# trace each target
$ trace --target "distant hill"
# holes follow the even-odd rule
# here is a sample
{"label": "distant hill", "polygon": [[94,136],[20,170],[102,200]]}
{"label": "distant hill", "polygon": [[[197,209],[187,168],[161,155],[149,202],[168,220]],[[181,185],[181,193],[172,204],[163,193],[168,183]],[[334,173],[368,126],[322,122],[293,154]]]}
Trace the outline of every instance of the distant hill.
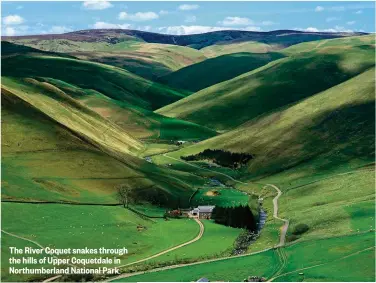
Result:
{"label": "distant hill", "polygon": [[103,64],[66,57],[49,53],[43,51],[35,54],[26,54],[15,51],[12,57],[9,49],[16,50],[12,43],[2,42],[2,49],[8,56],[2,58],[2,64],[7,67],[3,69],[2,76],[21,77],[48,77],[64,81],[70,84],[76,85],[81,88],[94,90],[100,92],[113,99],[125,102],[148,109],[155,109],[183,98],[186,94],[174,90],[168,87],[152,82],[123,69]]}
{"label": "distant hill", "polygon": [[183,94],[163,85],[152,82],[135,75],[125,70],[107,65],[78,59],[62,53],[47,52],[2,41],[2,48],[3,56],[2,61],[4,68],[2,74],[5,78],[10,78],[19,85],[38,87],[40,92],[51,95],[51,89],[62,96],[62,100],[79,103],[115,124],[127,133],[137,138],[187,139],[202,139],[216,135],[214,131],[196,124],[172,118],[162,116],[151,111],[163,103],[168,103],[182,98]]}
{"label": "distant hill", "polygon": [[33,41],[61,39],[86,42],[106,42],[111,44],[115,44],[124,41],[142,41],[150,43],[157,43],[170,44],[184,46],[188,46],[198,49],[215,44],[227,42],[253,41],[271,44],[278,44],[285,47],[302,42],[340,37],[357,34],[359,35],[365,33],[320,33],[286,30],[279,30],[267,32],[259,32],[232,30],[218,31],[206,33],[189,35],[172,35],[155,33],[136,30],[118,29],[96,29],[94,30],[84,30],[61,34],[37,35],[32,35],[12,37],[3,37],[3,40],[11,41],[18,40],[24,40]]}
{"label": "distant hill", "polygon": [[210,86],[233,78],[237,76],[258,68],[274,60],[284,57],[284,55],[277,53],[272,53],[258,54],[247,52],[228,54],[208,59],[203,61],[186,67],[162,77],[158,81],[174,88],[178,88],[195,92]]}
{"label": "distant hill", "polygon": [[158,113],[172,117],[183,119],[222,131],[236,127],[258,116],[296,102],[309,97],[343,82],[373,66],[375,53],[374,36],[364,36],[362,37],[346,38],[317,42],[316,50],[304,51],[305,45],[314,43],[304,43],[290,47],[284,51],[289,57],[279,59],[257,69],[221,83],[209,87],[174,103],[157,110]]}

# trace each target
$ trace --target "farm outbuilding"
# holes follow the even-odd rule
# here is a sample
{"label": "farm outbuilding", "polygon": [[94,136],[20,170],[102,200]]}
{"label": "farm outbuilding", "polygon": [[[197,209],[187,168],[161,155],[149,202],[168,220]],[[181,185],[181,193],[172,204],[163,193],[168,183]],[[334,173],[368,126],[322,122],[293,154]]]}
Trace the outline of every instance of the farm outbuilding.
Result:
{"label": "farm outbuilding", "polygon": [[196,217],[202,219],[210,219],[214,208],[216,206],[198,206],[198,207],[191,210],[190,214],[192,217]]}

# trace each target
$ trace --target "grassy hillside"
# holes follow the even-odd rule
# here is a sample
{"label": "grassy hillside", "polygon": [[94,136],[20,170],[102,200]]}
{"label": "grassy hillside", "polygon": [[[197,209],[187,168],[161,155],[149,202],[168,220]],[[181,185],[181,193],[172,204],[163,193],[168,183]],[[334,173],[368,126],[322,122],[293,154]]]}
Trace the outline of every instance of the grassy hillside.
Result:
{"label": "grassy hillside", "polygon": [[260,42],[250,41],[244,42],[237,42],[217,44],[206,47],[201,50],[205,56],[210,58],[228,54],[233,54],[245,52],[254,53],[268,53],[280,49],[279,45],[268,44]]}
{"label": "grassy hillside", "polygon": [[329,50],[338,48],[343,49],[349,49],[353,46],[359,46],[365,48],[368,46],[374,46],[375,42],[375,38],[374,35],[364,35],[362,36],[355,36],[343,38],[331,39],[316,41],[307,42],[288,47],[280,51],[282,53],[287,55],[291,54],[295,54],[301,52],[310,52],[314,53],[321,52],[326,52]]}
{"label": "grassy hillside", "polygon": [[342,47],[321,49],[316,52],[309,52],[293,54],[288,57],[274,61],[260,68],[237,77],[202,90],[186,98],[157,110],[158,113],[187,120],[219,130],[226,130],[237,126],[258,116],[296,102],[341,83],[373,66],[374,62],[375,50],[373,45],[374,39],[366,36],[363,40],[368,40],[369,44],[342,45]]}
{"label": "grassy hillside", "polygon": [[[206,148],[220,148],[235,152],[245,152],[254,155],[254,159],[248,162],[246,170],[248,178],[266,176],[286,170],[295,166],[299,166],[311,171],[305,174],[313,174],[312,167],[317,167],[316,170],[329,170],[343,165],[352,160],[357,160],[360,165],[369,163],[373,161],[374,147],[374,101],[375,82],[374,78],[375,72],[373,68],[341,84],[315,95],[289,107],[281,108],[273,112],[266,113],[234,130],[198,144],[170,154],[176,157],[200,152]],[[302,174],[294,178],[303,177]]]}
{"label": "grassy hillside", "polygon": [[188,65],[202,61],[206,58],[200,51],[187,47],[167,44],[149,43],[144,42],[131,37],[126,40],[122,39],[114,42],[98,41],[91,42],[62,39],[16,39],[10,41],[19,45],[32,47],[40,50],[59,53],[70,54],[81,59],[107,64],[122,68],[147,79],[155,79],[160,76],[170,73]]}
{"label": "grassy hillside", "polygon": [[283,57],[283,55],[276,53],[256,54],[244,52],[220,56],[197,63],[184,68],[160,78],[159,81],[172,87],[177,89],[179,88],[195,92],[210,86],[233,78],[239,75],[258,68],[272,61]]}
{"label": "grassy hillside", "polygon": [[[18,55],[2,58],[2,64],[8,67],[2,71],[2,76],[21,77],[47,77],[57,79],[84,89],[91,89],[102,93],[111,98],[145,108],[152,109],[168,104],[184,97],[185,94],[180,93],[162,85],[151,82],[133,74],[128,71],[115,67],[103,64],[86,61],[55,56],[45,56],[43,53],[39,55]],[[13,45],[8,43],[2,43],[2,49],[13,48]]]}
{"label": "grassy hillside", "polygon": [[47,78],[37,78],[42,82],[52,85],[88,108],[94,111],[106,119],[112,122],[131,135],[137,138],[146,139],[179,140],[187,140],[196,139],[201,140],[215,135],[215,131],[209,129],[205,127],[189,122],[173,118],[166,117],[143,108],[131,104],[127,102],[120,101],[109,97],[97,91],[80,88],[76,86],[57,79]]}
{"label": "grassy hillside", "polygon": [[[339,41],[345,38],[344,35],[340,36],[331,34],[309,33],[302,33],[294,31],[274,31],[276,32],[265,33],[264,36],[260,36],[249,40],[242,40],[222,41],[203,48],[200,50],[208,57],[214,57],[226,54],[229,54],[241,52],[262,53],[266,53],[271,51],[282,50],[287,47],[291,46],[292,51],[296,45],[307,42],[309,46],[318,45],[323,39],[328,40],[339,36]],[[346,37],[351,40],[353,36]]]}
{"label": "grassy hillside", "polygon": [[77,101],[77,107],[82,104],[93,110],[103,117],[109,120],[130,134],[138,138],[185,139],[202,139],[213,136],[216,132],[189,122],[168,118],[154,113],[149,109],[163,103],[181,98],[181,94],[161,85],[150,82],[121,69],[105,65],[70,58],[65,55],[35,49],[28,47],[3,42],[3,64],[8,67],[2,73],[16,81],[12,84],[16,87],[18,83],[25,87],[29,85],[34,88],[38,85],[40,92],[46,92],[48,96],[55,96],[54,91],[65,101]]}
{"label": "grassy hillside", "polygon": [[144,151],[142,144],[127,134],[118,126],[77,102],[60,90],[54,88],[47,84],[31,80],[26,81],[3,78],[2,103],[3,138],[2,147],[3,158],[2,175],[3,188],[2,193],[3,199],[46,201],[67,201],[91,203],[117,203],[116,186],[125,183],[134,184],[141,199],[149,202],[174,207],[177,202],[186,205],[195,185],[204,184],[204,180],[190,174],[171,171],[151,164],[135,157]]}

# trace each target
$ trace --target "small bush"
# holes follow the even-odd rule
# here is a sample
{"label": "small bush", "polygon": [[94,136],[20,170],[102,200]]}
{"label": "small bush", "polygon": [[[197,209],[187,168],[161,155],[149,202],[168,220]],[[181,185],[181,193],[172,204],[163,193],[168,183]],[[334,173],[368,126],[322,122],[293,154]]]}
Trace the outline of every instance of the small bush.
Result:
{"label": "small bush", "polygon": [[292,242],[300,238],[298,237],[300,236],[296,235],[292,234],[292,235],[287,236],[286,240],[288,241],[286,242]]}
{"label": "small bush", "polygon": [[309,230],[309,226],[305,224],[299,224],[295,226],[293,230],[292,234],[296,235],[300,235],[308,231]]}

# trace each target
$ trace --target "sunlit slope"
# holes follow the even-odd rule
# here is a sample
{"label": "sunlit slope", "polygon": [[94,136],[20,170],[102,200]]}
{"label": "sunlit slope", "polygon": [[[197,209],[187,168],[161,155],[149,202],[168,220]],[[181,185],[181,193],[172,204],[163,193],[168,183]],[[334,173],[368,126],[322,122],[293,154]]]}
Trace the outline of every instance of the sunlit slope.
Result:
{"label": "sunlit slope", "polygon": [[[104,63],[128,70],[142,77],[154,80],[159,77],[195,63],[199,62],[206,59],[202,52],[189,47],[178,46],[167,44],[163,44],[139,42],[133,42],[135,43],[124,45],[123,43],[113,44],[102,46],[98,43],[92,47],[92,50],[88,50],[79,48],[73,52],[69,50],[63,51],[86,60]],[[45,49],[48,50],[55,50],[53,49]]]}
{"label": "sunlit slope", "polygon": [[[162,88],[158,88],[157,93],[152,85],[148,90],[144,83],[153,84],[126,71],[106,65],[77,60],[69,61],[71,58],[67,55],[38,50],[33,48],[3,42],[3,63],[5,67],[3,74],[14,75],[13,79],[24,85],[33,84],[42,87],[41,92],[53,90],[59,94],[63,94],[66,100],[75,101],[93,110],[103,117],[117,125],[127,133],[137,138],[186,139],[204,139],[215,135],[215,131],[192,123],[172,118],[165,117],[148,110],[151,104],[136,94],[146,90],[145,99],[159,103],[168,92],[168,87],[165,95]],[[32,61],[39,67],[34,69]],[[159,87],[162,85],[154,84]]]}
{"label": "sunlit slope", "polygon": [[354,36],[342,38],[324,40],[307,42],[291,46],[280,51],[282,53],[287,55],[292,54],[296,54],[301,52],[324,53],[337,48],[346,50],[347,49],[351,49],[352,46],[359,46],[365,48],[371,46],[375,46],[375,35],[364,35],[362,36]]}
{"label": "sunlit slope", "polygon": [[5,94],[14,95],[18,97],[44,113],[52,119],[74,132],[80,135],[85,139],[98,146],[110,149],[115,152],[126,153],[136,152],[142,149],[142,144],[115,125],[89,109],[78,103],[64,92],[50,84],[46,82],[42,82],[29,78],[21,80],[2,77],[2,89]]}
{"label": "sunlit slope", "polygon": [[202,90],[186,98],[157,110],[161,114],[172,117],[176,117],[220,130],[231,129],[262,114],[301,100],[343,82],[373,66],[375,53],[374,45],[357,45],[350,46],[320,49],[316,52],[301,52],[272,62],[260,68],[237,77]]}
{"label": "sunlit slope", "polygon": [[210,86],[233,78],[237,76],[255,69],[264,65],[272,61],[283,57],[283,55],[276,53],[255,54],[244,52],[220,56],[203,61],[199,63],[188,66],[170,74],[162,77],[158,80],[161,82],[177,89],[179,88],[195,92]]}
{"label": "sunlit slope", "polygon": [[143,149],[143,145],[114,123],[104,118],[78,102],[61,90],[50,84],[32,79],[17,80],[3,77],[2,82],[2,137],[2,165],[3,199],[45,201],[67,201],[89,203],[117,203],[116,186],[124,183],[134,185],[140,200],[172,208],[178,202],[186,206],[194,185],[204,183],[200,179],[189,174],[174,172],[151,164],[136,157]]}
{"label": "sunlit slope", "polygon": [[[114,186],[117,182],[109,179],[117,177],[125,179],[138,177],[142,180],[142,176],[124,164],[103,153],[98,147],[85,141],[85,138],[75,134],[73,130],[57,122],[23,99],[22,95],[19,96],[4,86],[2,93],[2,199],[36,200],[50,200],[94,201],[105,202],[114,201],[113,196],[115,192]],[[97,176],[97,182],[90,181],[92,176]],[[37,95],[29,94],[34,100],[38,99]],[[62,113],[68,111],[59,105]],[[131,164],[132,159],[128,156]],[[123,144],[125,149],[127,144]]]}
{"label": "sunlit slope", "polygon": [[[261,178],[290,169],[284,177],[288,179],[300,178],[324,171],[328,171],[341,166],[354,167],[368,164],[374,162],[374,128],[375,100],[374,96],[375,88],[375,70],[372,68],[345,82],[318,94],[312,96],[294,105],[290,105],[262,115],[227,133],[173,153],[174,156],[178,156],[197,153],[207,148],[220,148],[235,152],[245,152],[254,155],[254,159],[249,161],[245,170],[247,178]],[[301,167],[303,171],[294,171]]]}
{"label": "sunlit slope", "polygon": [[228,54],[234,54],[243,52],[256,53],[266,53],[280,49],[282,48],[275,44],[268,44],[260,42],[252,41],[248,41],[244,42],[237,42],[217,44],[206,47],[201,50],[205,56],[210,58]]}
{"label": "sunlit slope", "polygon": [[[61,80],[84,89],[92,89],[100,92],[111,98],[145,108],[152,109],[171,103],[184,97],[184,95],[165,86],[146,80],[123,69],[103,64],[74,59],[42,54],[23,55],[19,54],[2,58],[2,64],[7,67],[2,70],[2,76],[21,77],[47,77]],[[9,44],[2,43],[2,47],[7,48]]]}
{"label": "sunlit slope", "polygon": [[71,98],[80,104],[86,106],[104,118],[114,123],[127,133],[136,138],[147,139],[167,139],[171,140],[184,139],[197,139],[201,140],[216,135],[215,131],[199,125],[174,118],[165,117],[146,109],[133,105],[129,103],[116,100],[108,97],[99,92],[93,90],[83,89],[63,81],[50,78],[39,78],[38,76],[37,80],[29,80],[22,82],[27,84],[31,81],[45,87],[53,88],[60,93],[65,93],[65,96]]}
{"label": "sunlit slope", "polygon": [[[341,38],[354,35],[355,34],[325,33],[304,32],[289,30],[275,30],[277,31],[265,32],[255,32],[249,37],[232,38],[228,36],[227,37],[202,47],[201,51],[208,57],[213,57],[221,55],[242,52],[263,53],[278,50],[305,42],[312,42],[322,40],[322,39]],[[222,32],[226,34],[226,31]]]}

